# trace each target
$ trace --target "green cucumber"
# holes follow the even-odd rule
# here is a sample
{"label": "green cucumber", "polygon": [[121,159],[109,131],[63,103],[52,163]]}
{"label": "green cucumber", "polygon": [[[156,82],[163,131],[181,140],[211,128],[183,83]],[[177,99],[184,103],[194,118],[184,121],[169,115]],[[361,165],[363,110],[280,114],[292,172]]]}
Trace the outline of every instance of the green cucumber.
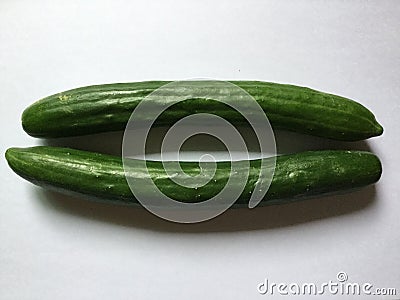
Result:
{"label": "green cucumber", "polygon": [[[11,168],[22,177],[35,184],[66,193],[80,194],[88,198],[93,198],[117,203],[138,204],[127,183],[121,158],[119,157],[73,149],[44,146],[39,146],[28,148],[9,148],[6,153],[6,158]],[[322,151],[311,151],[294,154],[277,156],[274,176],[270,188],[260,205],[276,204],[303,199],[312,196],[316,196],[344,191],[374,183],[379,180],[382,170],[380,160],[372,153],[360,151],[326,150]],[[199,189],[182,187],[171,181],[165,172],[161,162],[153,161],[148,161],[147,166],[157,187],[165,194],[178,201],[187,202],[197,202],[211,198],[223,188],[230,174],[230,162],[218,162],[214,179]],[[261,160],[251,160],[249,177],[244,191],[233,206],[243,206],[247,204],[257,181],[260,172]],[[181,162],[181,167],[185,172],[194,174],[200,170],[197,162]],[[145,170],[137,169],[129,172],[129,176],[135,176],[142,179]]]}
{"label": "green cucumber", "polygon": [[[369,110],[353,100],[299,86],[253,81],[231,81],[249,94],[257,101],[269,119],[274,129],[283,129],[338,140],[353,141],[365,139],[382,134],[383,129]],[[23,112],[22,119],[23,128],[29,135],[37,137],[63,137],[90,134],[111,131],[124,130],[131,113],[142,99],[158,88],[168,83],[164,81],[155,81],[151,82],[121,83],[90,86],[70,90],[47,97],[34,103]],[[245,124],[244,118],[232,109],[228,109],[222,103],[208,99],[191,99],[177,104],[158,118],[155,125],[169,126],[178,120],[193,113],[208,112],[218,115],[237,125]],[[220,94],[225,96],[228,101],[233,98],[232,90],[226,89],[221,89]]]}

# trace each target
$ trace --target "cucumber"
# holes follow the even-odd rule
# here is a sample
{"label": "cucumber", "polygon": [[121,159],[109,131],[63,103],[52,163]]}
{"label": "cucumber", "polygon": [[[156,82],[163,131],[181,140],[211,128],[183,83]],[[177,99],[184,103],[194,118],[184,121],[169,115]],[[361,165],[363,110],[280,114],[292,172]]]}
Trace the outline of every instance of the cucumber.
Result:
{"label": "cucumber", "polygon": [[[35,184],[61,192],[65,193],[82,195],[87,198],[91,198],[110,202],[130,204],[138,204],[127,184],[121,158],[119,157],[73,149],[45,146],[39,146],[28,148],[11,148],[6,151],[6,158],[11,168],[22,177]],[[311,197],[344,191],[374,183],[379,180],[382,170],[381,164],[378,158],[372,153],[360,151],[324,150],[277,156],[274,176],[270,187],[260,205],[279,204]],[[218,162],[214,179],[204,186],[197,189],[182,187],[171,181],[165,172],[161,162],[153,161],[148,161],[147,166],[157,187],[165,194],[178,201],[187,202],[197,202],[211,198],[223,188],[230,174],[230,162]],[[261,160],[251,160],[249,177],[243,192],[233,206],[237,207],[246,206],[257,181],[260,172]],[[197,162],[181,162],[181,167],[186,173],[194,174],[200,170]],[[129,172],[129,176],[135,176],[142,179],[144,170],[137,169]]]}
{"label": "cucumber", "polygon": [[[259,104],[269,119],[274,129],[283,129],[337,140],[352,141],[362,140],[382,134],[383,129],[369,110],[353,100],[299,86],[253,81],[231,81],[251,95]],[[61,137],[81,135],[112,131],[124,130],[131,114],[141,100],[156,89],[168,83],[164,81],[154,81],[150,82],[122,83],[89,86],[70,90],[50,96],[38,101],[27,108],[22,115],[22,126],[29,135],[37,137]],[[245,119],[232,109],[227,109],[226,105],[210,99],[192,99],[176,104],[157,119],[154,125],[163,126],[169,126],[178,120],[193,113],[210,112],[222,117],[236,125],[246,125]],[[221,89],[220,93],[229,99],[233,97],[230,90]]]}

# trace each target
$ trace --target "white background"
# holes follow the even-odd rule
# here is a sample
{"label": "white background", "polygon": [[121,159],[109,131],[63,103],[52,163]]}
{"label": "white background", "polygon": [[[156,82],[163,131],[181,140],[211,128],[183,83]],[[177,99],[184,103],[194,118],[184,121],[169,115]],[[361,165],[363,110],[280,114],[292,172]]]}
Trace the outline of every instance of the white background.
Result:
{"label": "white background", "polygon": [[[283,206],[230,211],[211,221],[195,225],[173,224],[157,218],[143,210],[94,203],[46,192],[21,179],[10,170],[5,160],[1,159],[0,244],[0,299],[270,299],[274,297],[258,294],[256,286],[266,278],[274,282],[320,283],[335,279],[338,271],[346,271],[351,282],[370,282],[376,287],[396,287],[400,293],[399,165],[400,65],[400,3],[395,1],[66,1],[4,1],[0,1],[0,58],[1,152],[12,146],[28,146],[46,143],[25,135],[20,124],[20,116],[24,108],[39,98],[74,87],[102,83],[167,79],[207,78],[264,80],[302,85],[356,99],[371,110],[385,129],[383,136],[361,143],[341,143],[287,134],[277,134],[278,152],[323,148],[369,149],[381,158],[384,170],[380,183],[352,194],[311,200]],[[106,152],[119,152],[120,133],[49,142]],[[102,148],[106,137],[112,141]]]}

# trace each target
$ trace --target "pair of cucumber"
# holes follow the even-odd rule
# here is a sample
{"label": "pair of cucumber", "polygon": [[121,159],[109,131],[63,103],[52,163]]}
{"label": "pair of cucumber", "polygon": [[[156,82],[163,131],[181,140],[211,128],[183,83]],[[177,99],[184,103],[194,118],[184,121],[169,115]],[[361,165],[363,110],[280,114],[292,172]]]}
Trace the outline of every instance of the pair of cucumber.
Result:
{"label": "pair of cucumber", "polygon": [[[274,129],[283,129],[343,141],[355,141],[381,135],[383,130],[371,112],[359,103],[342,97],[317,91],[303,87],[273,83],[249,81],[231,82],[243,89],[257,101],[269,119]],[[47,97],[33,104],[24,111],[22,117],[23,128],[29,135],[37,137],[61,137],[90,134],[108,131],[123,130],[132,112],[141,100],[156,89],[168,82],[148,82],[109,84],[84,87],[67,91]],[[83,195],[87,197],[120,203],[138,204],[127,184],[121,158],[109,155],[59,147],[38,146],[29,148],[11,148],[6,151],[6,158],[11,168],[22,177],[35,184],[62,192]],[[260,205],[276,204],[355,188],[374,183],[379,180],[382,170],[380,161],[373,153],[361,151],[324,150],[277,156],[274,175],[269,190]],[[178,201],[187,202],[201,201],[212,197],[220,191],[230,176],[230,164],[226,162],[217,162],[218,178],[200,189],[192,189],[179,186],[168,177],[161,162],[148,161],[147,165],[152,171],[152,176],[160,190]],[[235,111],[229,111],[220,103],[205,99],[191,99],[188,103],[175,105],[169,113],[161,115],[157,120],[156,125],[171,125],[177,120],[192,114],[193,110],[197,112],[212,112],[237,125],[241,125],[241,119],[236,117]],[[246,205],[260,173],[261,160],[252,160],[249,177],[243,192],[233,206],[238,207]],[[180,162],[183,172],[190,172],[199,168],[197,162]],[[131,176],[144,176],[143,170],[133,170]]]}

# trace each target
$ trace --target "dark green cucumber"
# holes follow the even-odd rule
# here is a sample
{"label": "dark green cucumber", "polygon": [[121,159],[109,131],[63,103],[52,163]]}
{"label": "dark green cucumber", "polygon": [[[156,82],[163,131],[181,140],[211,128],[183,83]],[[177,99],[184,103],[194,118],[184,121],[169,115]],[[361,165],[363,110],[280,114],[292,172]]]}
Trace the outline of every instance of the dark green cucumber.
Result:
{"label": "dark green cucumber", "polygon": [[[42,146],[28,148],[11,148],[6,151],[6,158],[11,168],[22,177],[35,184],[63,192],[80,194],[85,196],[112,202],[132,204],[138,204],[127,184],[121,158],[103,154],[65,148]],[[260,205],[277,204],[306,198],[311,196],[328,194],[359,187],[374,183],[379,180],[382,171],[379,159],[373,153],[358,151],[326,151],[312,151],[288,155],[278,156],[276,162],[276,168],[270,188]],[[182,187],[171,181],[165,172],[161,162],[149,161],[147,166],[158,188],[165,194],[179,201],[188,202],[196,202],[211,198],[223,188],[230,174],[230,162],[218,162],[214,179],[201,188],[195,189]],[[261,160],[252,160],[249,177],[244,192],[233,206],[242,206],[246,205],[258,179],[261,164]],[[199,172],[199,165],[195,162],[182,162],[181,166],[185,172],[194,174]],[[129,176],[141,177],[145,173],[141,168],[129,172]]]}
{"label": "dark green cucumber", "polygon": [[[353,141],[365,139],[382,134],[383,129],[369,110],[353,100],[303,87],[274,83],[251,81],[231,81],[247,92],[257,101],[268,117],[274,129],[283,129],[323,137],[340,140]],[[131,114],[141,100],[156,89],[168,83],[164,81],[154,81],[152,82],[122,83],[90,86],[70,90],[47,97],[33,104],[25,110],[22,116],[22,124],[25,131],[30,135],[38,137],[60,137],[90,134],[108,131],[124,130]],[[155,125],[169,126],[178,120],[194,113],[206,112],[216,114],[237,125],[242,125],[245,121],[238,113],[219,102],[208,99],[191,99],[175,105],[158,118]],[[225,96],[228,101],[235,96],[231,94],[232,90],[221,89],[220,94]]]}

